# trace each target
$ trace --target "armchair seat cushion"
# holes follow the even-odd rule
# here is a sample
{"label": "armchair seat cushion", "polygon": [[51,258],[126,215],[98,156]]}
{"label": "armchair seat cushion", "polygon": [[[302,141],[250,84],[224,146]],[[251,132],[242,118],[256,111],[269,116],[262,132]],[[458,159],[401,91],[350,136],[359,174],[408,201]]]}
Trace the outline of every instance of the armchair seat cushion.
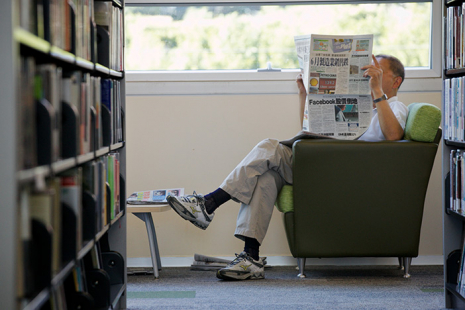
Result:
{"label": "armchair seat cushion", "polygon": [[291,185],[284,185],[284,186],[278,195],[276,202],[276,206],[279,211],[283,213],[292,212],[294,211],[293,196],[293,186]]}

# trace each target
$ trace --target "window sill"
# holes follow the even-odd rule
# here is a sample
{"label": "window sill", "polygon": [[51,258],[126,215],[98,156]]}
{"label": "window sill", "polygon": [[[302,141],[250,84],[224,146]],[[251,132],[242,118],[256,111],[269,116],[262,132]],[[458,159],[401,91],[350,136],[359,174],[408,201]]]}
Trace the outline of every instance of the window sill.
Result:
{"label": "window sill", "polygon": [[[297,69],[287,69],[280,72],[259,72],[251,70],[183,71],[126,71],[126,79],[127,95],[132,96],[177,95],[226,95],[249,94],[297,94],[297,89],[294,78],[301,72]],[[441,91],[442,87],[442,80],[440,76],[432,70],[408,70],[406,73],[407,77],[402,86],[399,92],[420,92]]]}

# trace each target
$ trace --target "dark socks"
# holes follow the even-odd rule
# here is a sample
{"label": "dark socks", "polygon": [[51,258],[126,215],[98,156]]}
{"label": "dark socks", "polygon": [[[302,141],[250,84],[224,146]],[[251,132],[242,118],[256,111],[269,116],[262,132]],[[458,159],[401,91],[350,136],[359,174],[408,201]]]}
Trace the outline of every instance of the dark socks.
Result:
{"label": "dark socks", "polygon": [[243,237],[245,238],[245,244],[244,251],[250,255],[254,260],[258,261],[259,259],[259,250],[260,244],[256,239],[247,237]]}
{"label": "dark socks", "polygon": [[220,188],[218,188],[218,189],[211,193],[204,196],[205,200],[205,205],[207,213],[211,214],[220,206],[224,203],[231,199],[231,196],[226,192]]}

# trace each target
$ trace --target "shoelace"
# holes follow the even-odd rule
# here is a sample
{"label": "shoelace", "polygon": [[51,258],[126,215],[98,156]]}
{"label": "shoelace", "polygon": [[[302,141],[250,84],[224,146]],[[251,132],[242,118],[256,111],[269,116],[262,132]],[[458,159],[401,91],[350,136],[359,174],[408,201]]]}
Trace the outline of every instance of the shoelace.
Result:
{"label": "shoelace", "polygon": [[230,262],[228,266],[233,266],[244,260],[244,261],[248,259],[251,263],[261,268],[265,266],[266,264],[266,259],[265,257],[261,263],[260,260],[256,261],[247,253],[243,254],[241,253],[239,254],[235,253],[236,257],[233,261]]}
{"label": "shoelace", "polygon": [[190,201],[188,202],[193,202],[190,199],[190,197],[192,197],[196,198],[196,201],[197,205],[198,205],[200,201],[204,200],[203,196],[196,193],[196,191],[194,191],[192,195],[187,195],[186,198]]}
{"label": "shoelace", "polygon": [[243,260],[246,260],[247,259],[247,255],[243,255],[242,253],[240,254],[235,253],[236,257],[233,261],[231,261],[229,265],[232,266],[236,265],[237,264]]}

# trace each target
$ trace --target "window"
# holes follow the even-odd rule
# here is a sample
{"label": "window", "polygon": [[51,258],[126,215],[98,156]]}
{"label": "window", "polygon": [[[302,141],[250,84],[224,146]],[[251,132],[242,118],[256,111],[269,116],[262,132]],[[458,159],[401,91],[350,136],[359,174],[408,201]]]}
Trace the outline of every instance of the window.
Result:
{"label": "window", "polygon": [[298,65],[293,36],[312,33],[327,34],[374,34],[374,54],[383,53],[397,56],[408,67],[432,69],[432,22],[433,2],[381,2],[371,3],[364,1],[357,4],[351,2],[325,3],[321,2],[262,4],[258,3],[226,5],[216,4],[171,5],[135,4],[136,0],[126,0],[125,14],[126,40],[126,70],[162,71],[191,70],[254,70],[267,67],[269,61],[274,68],[289,69],[297,69]]}

